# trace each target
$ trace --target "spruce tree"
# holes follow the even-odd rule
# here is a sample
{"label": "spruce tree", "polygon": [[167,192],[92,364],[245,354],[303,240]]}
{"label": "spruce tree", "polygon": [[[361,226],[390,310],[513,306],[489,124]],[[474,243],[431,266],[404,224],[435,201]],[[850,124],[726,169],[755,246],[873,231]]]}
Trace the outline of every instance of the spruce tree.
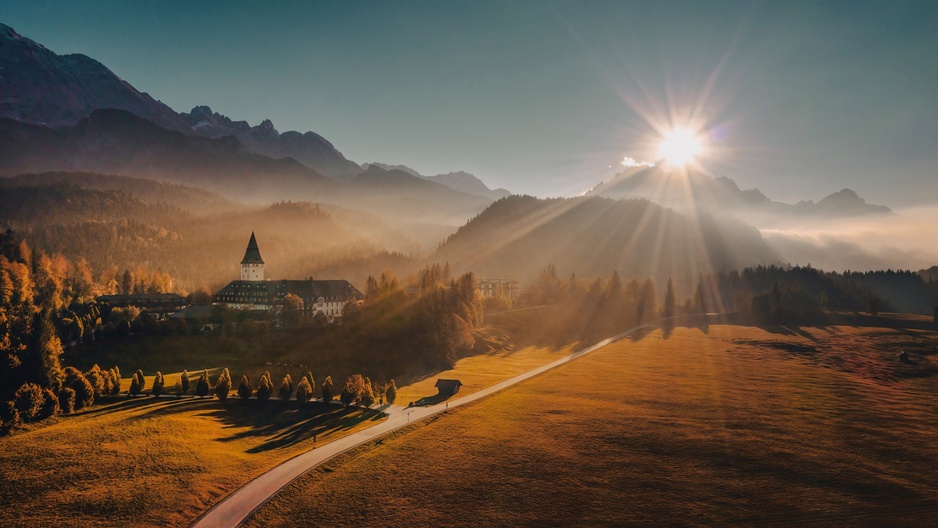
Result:
{"label": "spruce tree", "polygon": [[183,369],[180,380],[181,381],[182,389],[183,394],[187,393],[190,388],[190,384],[189,375],[187,371]]}
{"label": "spruce tree", "polygon": [[321,395],[323,403],[330,403],[335,396],[333,382],[331,376],[327,376],[323,382],[321,386]]}
{"label": "spruce tree", "polygon": [[307,403],[311,398],[313,393],[307,377],[303,377],[297,388],[296,397],[297,401],[303,404]]}
{"label": "spruce tree", "polygon": [[388,404],[394,404],[396,400],[397,394],[397,388],[394,380],[392,378],[387,387],[385,394],[386,400]]}
{"label": "spruce tree", "polygon": [[164,384],[164,380],[162,375],[160,371],[157,371],[152,385],[151,394],[155,397],[159,397],[163,392]]}
{"label": "spruce tree", "polygon": [[51,390],[47,388],[43,390],[43,402],[37,418],[43,419],[51,416],[60,411],[58,396]]}
{"label": "spruce tree", "polygon": [[312,374],[308,371],[305,376],[308,382],[310,389],[310,396],[312,399],[312,395],[315,394],[316,386],[315,381]]}
{"label": "spruce tree", "polygon": [[129,394],[134,397],[140,394],[142,390],[141,384],[138,377],[134,375],[131,380],[129,390]]}
{"label": "spruce tree", "polygon": [[249,377],[245,374],[244,374],[239,384],[237,392],[239,397],[243,399],[247,399],[251,397],[253,390]]}
{"label": "spruce tree", "polygon": [[196,395],[202,398],[208,395],[210,389],[208,376],[207,371],[204,371],[197,382],[195,390]]}
{"label": "spruce tree", "polygon": [[63,414],[69,414],[74,412],[75,407],[76,393],[71,387],[61,387],[59,390],[57,395],[60,409]]}
{"label": "spruce tree", "polygon": [[231,383],[229,371],[226,367],[216,380],[215,389],[215,395],[220,400],[226,400],[231,388]]}
{"label": "spruce tree", "polygon": [[175,385],[175,393],[177,397],[181,397],[183,393],[182,386],[181,378],[176,380],[177,381]]}
{"label": "spruce tree", "polygon": [[265,401],[269,400],[272,392],[272,386],[266,373],[262,377],[259,383],[256,394],[258,400]]}
{"label": "spruce tree", "polygon": [[292,393],[291,386],[292,384],[288,373],[283,379],[281,385],[279,389],[278,396],[281,400],[289,400]]}

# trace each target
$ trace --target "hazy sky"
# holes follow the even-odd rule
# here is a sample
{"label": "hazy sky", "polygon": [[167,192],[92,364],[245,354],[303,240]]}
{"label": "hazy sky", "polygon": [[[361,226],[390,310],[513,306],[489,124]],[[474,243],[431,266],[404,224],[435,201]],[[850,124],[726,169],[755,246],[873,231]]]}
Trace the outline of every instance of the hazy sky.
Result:
{"label": "hazy sky", "polygon": [[351,160],[408,164],[426,175],[464,169],[491,185],[542,196],[579,193],[612,174],[610,167],[626,156],[644,160],[654,154],[658,128],[691,124],[707,137],[710,155],[703,161],[714,175],[727,175],[778,200],[816,199],[848,186],[872,202],[893,206],[938,202],[938,1],[757,2],[599,2],[396,2],[76,1],[9,0],[0,3],[0,20],[58,53],[83,53],[98,59],[130,83],[181,112],[204,103],[220,113],[255,124],[269,117],[280,130],[314,130],[327,138]]}

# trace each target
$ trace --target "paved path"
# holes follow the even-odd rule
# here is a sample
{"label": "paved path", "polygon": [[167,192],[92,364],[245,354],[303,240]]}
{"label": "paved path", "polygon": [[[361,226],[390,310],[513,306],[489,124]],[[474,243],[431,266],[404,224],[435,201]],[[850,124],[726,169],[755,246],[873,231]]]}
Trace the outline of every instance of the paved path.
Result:
{"label": "paved path", "polygon": [[[405,426],[411,421],[416,421],[446,411],[446,402],[428,407],[406,408],[391,406],[383,411],[388,414],[388,419],[376,425],[323,445],[296,456],[260,475],[237,490],[196,520],[193,528],[229,528],[238,526],[257,509],[268,501],[281,489],[316,466],[348,450]],[[633,328],[555,361],[514,377],[472,394],[448,402],[448,407],[453,408],[473,402],[547,371],[567,363],[641,330],[654,328],[658,325],[647,324]]]}

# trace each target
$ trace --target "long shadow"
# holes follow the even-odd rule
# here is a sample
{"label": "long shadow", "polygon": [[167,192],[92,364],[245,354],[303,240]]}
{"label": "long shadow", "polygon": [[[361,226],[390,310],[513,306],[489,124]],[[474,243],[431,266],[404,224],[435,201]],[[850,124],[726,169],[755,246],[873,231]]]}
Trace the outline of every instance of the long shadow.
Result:
{"label": "long shadow", "polygon": [[[139,396],[135,398],[109,396],[111,397],[96,398],[93,408],[88,410],[83,410],[77,413],[68,415],[64,415],[65,417],[82,416],[102,416],[119,412],[130,412],[153,404],[162,403],[163,399],[144,396]],[[106,405],[99,408],[98,405]]]}
{"label": "long shadow", "polygon": [[350,429],[367,420],[380,419],[380,413],[372,410],[363,410],[357,407],[342,407],[315,402],[304,405],[294,402],[244,400],[233,400],[215,405],[199,416],[213,417],[223,424],[223,428],[247,428],[220,440],[228,442],[246,438],[269,437],[266,441],[247,450],[250,454],[287,447],[316,437]]}

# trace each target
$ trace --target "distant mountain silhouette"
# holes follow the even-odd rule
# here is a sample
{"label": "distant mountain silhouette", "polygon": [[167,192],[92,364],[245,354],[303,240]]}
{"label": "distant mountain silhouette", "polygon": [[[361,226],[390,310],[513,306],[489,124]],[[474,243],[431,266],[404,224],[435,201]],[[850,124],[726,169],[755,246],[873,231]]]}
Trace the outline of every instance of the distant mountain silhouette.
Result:
{"label": "distant mountain silhouette", "polygon": [[449,237],[433,257],[437,261],[455,263],[459,270],[471,270],[483,277],[516,279],[529,282],[550,264],[554,264],[560,273],[575,273],[581,277],[609,276],[616,270],[624,277],[653,277],[662,288],[670,277],[683,289],[692,288],[698,274],[721,269],[740,269],[745,266],[774,263],[778,258],[765,243],[755,228],[734,220],[712,216],[706,212],[684,215],[642,199],[616,200],[594,197],[539,199],[528,196],[511,196],[496,202]]}
{"label": "distant mountain silhouette", "polygon": [[644,198],[665,206],[686,210],[701,209],[737,213],[751,213],[781,217],[817,215],[830,217],[890,213],[889,207],[869,204],[849,188],[833,194],[816,203],[809,201],[801,201],[794,205],[772,201],[757,189],[741,190],[734,180],[724,177],[715,178],[690,168],[671,170],[659,166],[631,168],[616,175],[609,182],[603,182],[587,192],[587,196],[600,196],[614,198]]}
{"label": "distant mountain silhouette", "polygon": [[0,116],[27,123],[47,125],[51,127],[70,126],[87,117],[96,109],[115,108],[127,111],[170,129],[181,131],[189,129],[188,122],[167,106],[140,91],[118,77],[100,62],[81,54],[58,55],[39,44],[18,34],[8,26],[0,23],[0,80],[2,84],[0,95]]}
{"label": "distant mountain silhouette", "polygon": [[503,188],[491,189],[483,182],[472,174],[461,171],[431,176],[424,176],[417,171],[405,165],[393,165],[376,162],[363,164],[362,168],[366,170],[371,166],[375,166],[385,170],[396,170],[405,172],[415,176],[442,184],[454,190],[495,200],[511,195],[509,191]]}
{"label": "distant mountain silhouette", "polygon": [[363,171],[358,164],[346,159],[328,140],[313,132],[302,133],[294,131],[279,133],[270,120],[265,120],[259,125],[252,127],[245,121],[233,121],[227,117],[212,111],[209,106],[197,106],[188,114],[181,114],[187,121],[194,133],[201,136],[215,138],[230,136],[238,138],[250,152],[261,154],[277,159],[289,157],[326,175],[338,178],[349,178]]}

